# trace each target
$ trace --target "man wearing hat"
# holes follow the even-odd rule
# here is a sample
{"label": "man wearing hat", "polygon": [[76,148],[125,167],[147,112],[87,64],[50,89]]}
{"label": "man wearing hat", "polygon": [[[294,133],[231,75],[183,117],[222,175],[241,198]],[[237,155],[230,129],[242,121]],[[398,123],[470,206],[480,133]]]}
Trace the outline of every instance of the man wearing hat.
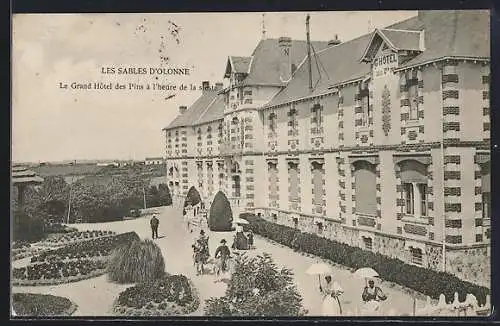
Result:
{"label": "man wearing hat", "polygon": [[230,250],[226,244],[226,240],[222,239],[220,243],[222,244],[216,249],[215,254],[215,258],[220,258],[221,262],[221,267],[223,273],[227,270],[227,261],[230,257]]}
{"label": "man wearing hat", "polygon": [[152,239],[158,238],[158,231],[159,221],[156,216],[157,215],[153,215],[152,219],[150,220],[150,224],[152,232]]}

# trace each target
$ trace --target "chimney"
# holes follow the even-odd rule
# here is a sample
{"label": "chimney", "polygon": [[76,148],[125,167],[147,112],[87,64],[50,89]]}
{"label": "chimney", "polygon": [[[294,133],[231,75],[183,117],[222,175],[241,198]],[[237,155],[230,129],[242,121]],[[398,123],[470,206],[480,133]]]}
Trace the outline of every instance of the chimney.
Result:
{"label": "chimney", "polygon": [[222,90],[223,88],[223,83],[221,82],[219,82],[215,84],[215,90],[218,91]]}
{"label": "chimney", "polygon": [[289,37],[280,37],[278,41],[279,46],[280,50],[279,68],[280,80],[285,83],[291,79],[292,71],[291,53],[290,53],[292,45],[292,39]]}
{"label": "chimney", "polygon": [[334,46],[339,44],[342,42],[339,39],[337,34],[335,34],[334,39],[333,39],[328,42],[328,46]]}
{"label": "chimney", "polygon": [[179,106],[179,112],[181,115],[185,113],[187,110],[187,106]]}
{"label": "chimney", "polygon": [[202,91],[204,92],[208,90],[210,90],[210,85],[209,81],[203,81],[202,84]]}

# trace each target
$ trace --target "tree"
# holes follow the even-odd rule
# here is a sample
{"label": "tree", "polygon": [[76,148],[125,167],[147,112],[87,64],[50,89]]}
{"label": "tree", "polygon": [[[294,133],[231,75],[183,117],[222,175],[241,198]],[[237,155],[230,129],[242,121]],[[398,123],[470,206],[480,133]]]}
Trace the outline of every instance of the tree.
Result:
{"label": "tree", "polygon": [[209,223],[209,229],[213,231],[230,231],[232,228],[232,222],[233,218],[230,204],[227,198],[223,192],[219,191],[215,196],[210,209],[208,225]]}
{"label": "tree", "polygon": [[186,194],[186,199],[184,203],[184,207],[186,207],[189,205],[194,206],[201,202],[201,197],[197,189],[193,186],[188,190],[187,196]]}
{"label": "tree", "polygon": [[160,199],[162,206],[168,206],[172,205],[172,200],[170,192],[168,185],[164,184],[165,183],[160,183],[158,186],[159,191]]}
{"label": "tree", "polygon": [[205,311],[205,315],[214,316],[261,316],[265,317],[286,316],[300,316],[306,313],[302,306],[302,299],[293,282],[293,275],[290,269],[283,268],[279,269],[273,261],[269,254],[265,253],[256,257],[250,258],[243,255],[236,260],[235,270],[231,277],[230,283],[224,296],[220,298],[211,298],[206,300]]}

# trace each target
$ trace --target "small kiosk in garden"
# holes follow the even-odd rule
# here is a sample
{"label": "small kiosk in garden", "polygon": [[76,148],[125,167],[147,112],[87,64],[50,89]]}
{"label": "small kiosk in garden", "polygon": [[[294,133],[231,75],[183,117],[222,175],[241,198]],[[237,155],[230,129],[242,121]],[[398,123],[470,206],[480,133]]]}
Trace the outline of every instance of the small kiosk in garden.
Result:
{"label": "small kiosk in garden", "polygon": [[[32,186],[41,185],[44,180],[40,177],[33,171],[21,166],[13,166],[11,173],[11,177],[12,186],[17,188],[17,207],[13,208],[20,214],[19,216],[25,217],[24,210],[24,192],[27,186]],[[15,220],[13,221],[17,224],[21,221]]]}

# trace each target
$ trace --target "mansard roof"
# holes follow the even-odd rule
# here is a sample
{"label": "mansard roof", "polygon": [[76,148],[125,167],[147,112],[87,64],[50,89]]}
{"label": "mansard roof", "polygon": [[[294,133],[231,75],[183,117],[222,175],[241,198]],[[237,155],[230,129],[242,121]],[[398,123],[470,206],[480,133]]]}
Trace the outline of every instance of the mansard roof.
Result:
{"label": "mansard roof", "polygon": [[[207,108],[213,105],[216,99],[219,95],[217,90],[205,90],[199,98],[182,114],[176,117],[165,129],[169,129],[181,127],[192,126],[195,122],[201,118],[203,114],[207,112]],[[222,104],[221,113],[221,118],[224,108]]]}
{"label": "mansard roof", "polygon": [[[448,10],[446,11],[422,11],[416,16],[346,42],[325,49],[312,58],[312,72],[313,90],[309,91],[309,78],[306,60],[299,66],[292,79],[265,107],[269,107],[283,104],[306,97],[311,97],[328,92],[328,88],[362,78],[370,72],[370,64],[360,61],[366,54],[366,50],[375,34],[390,41],[390,45],[396,49],[414,50],[421,47],[416,36],[423,32],[423,51],[399,67],[409,67],[450,57],[483,58],[489,59],[490,55],[489,12],[485,10]],[[316,66],[316,61],[321,63]]]}
{"label": "mansard roof", "polygon": [[[264,39],[260,41],[250,57],[229,57],[232,58],[240,58],[237,65],[233,59],[234,66],[239,66],[239,70],[244,70],[248,61],[248,69],[247,75],[243,82],[244,85],[268,85],[283,86],[287,84],[280,80],[279,67],[281,52],[279,48],[279,39]],[[307,42],[304,40],[292,40],[290,52],[292,65],[298,66],[305,57],[307,53]],[[328,41],[312,41],[311,43],[315,51],[320,51],[328,47]]]}

